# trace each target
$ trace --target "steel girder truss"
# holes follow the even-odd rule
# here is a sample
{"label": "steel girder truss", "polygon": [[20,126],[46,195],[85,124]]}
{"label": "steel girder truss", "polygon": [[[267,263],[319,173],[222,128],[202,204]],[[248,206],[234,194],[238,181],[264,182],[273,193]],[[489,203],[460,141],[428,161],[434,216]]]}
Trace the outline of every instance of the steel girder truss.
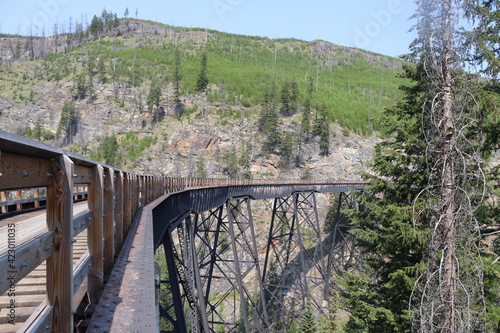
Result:
{"label": "steel girder truss", "polygon": [[271,331],[286,332],[291,322],[303,309],[307,302],[316,308],[322,311],[323,307],[323,289],[328,276],[325,263],[325,237],[319,222],[314,192],[297,192],[286,198],[278,198],[274,200],[273,214],[268,238],[268,242],[263,275],[265,299],[269,313]]}
{"label": "steel girder truss", "polygon": [[319,221],[314,192],[296,192],[287,197],[275,199],[264,258],[259,259],[249,197],[231,198],[221,207],[201,213],[188,212],[169,225],[162,242],[165,251],[168,273],[166,283],[170,298],[160,310],[160,314],[170,322],[174,332],[231,332],[235,331],[256,332],[286,332],[291,322],[304,307],[307,302],[318,311],[323,312],[327,310],[329,300],[330,276],[332,271],[345,269],[354,254],[352,239],[347,232],[348,222],[340,212],[342,208],[354,207],[355,203],[352,196],[340,192],[338,203],[338,210],[333,233],[327,237]]}
{"label": "steel girder truss", "polygon": [[357,258],[355,251],[355,236],[347,231],[352,228],[352,226],[348,217],[342,213],[346,209],[353,209],[358,210],[358,205],[355,197],[353,193],[340,192],[337,203],[337,209],[334,227],[331,237],[332,240],[328,258],[328,271],[340,274],[348,269],[354,262]]}
{"label": "steel girder truss", "polygon": [[258,304],[263,304],[261,273],[249,197],[229,199],[224,206],[199,214],[186,214],[170,227],[163,240],[169,274],[169,284],[171,288],[172,306],[162,311],[162,315],[170,321],[176,332],[188,331],[193,332],[223,332],[242,331],[265,332],[268,320],[265,307],[259,309]]}

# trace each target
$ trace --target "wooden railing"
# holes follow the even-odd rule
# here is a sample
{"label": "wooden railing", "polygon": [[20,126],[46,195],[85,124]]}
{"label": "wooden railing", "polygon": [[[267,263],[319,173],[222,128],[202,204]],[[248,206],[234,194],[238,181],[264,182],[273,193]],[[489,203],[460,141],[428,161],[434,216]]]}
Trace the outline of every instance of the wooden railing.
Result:
{"label": "wooden railing", "polygon": [[[139,175],[108,166],[62,150],[4,132],[0,130],[0,193],[11,191],[17,195],[24,190],[43,190],[47,193],[44,198],[34,195],[25,202],[46,202],[46,213],[47,231],[22,244],[15,244],[15,229],[7,240],[0,241],[8,243],[8,253],[0,253],[0,272],[9,272],[10,279],[0,278],[0,295],[6,292],[46,260],[46,300],[25,323],[21,330],[35,332],[73,332],[73,310],[86,294],[92,303],[97,303],[103,290],[105,277],[110,275],[116,255],[120,252],[124,239],[139,208],[166,194],[192,188],[244,185],[315,183],[311,181],[232,179],[158,177],[149,175]],[[87,232],[88,252],[73,265],[73,238],[82,232]],[[73,202],[76,195],[85,196],[88,201],[88,210],[77,216],[73,215]],[[15,205],[17,210],[22,208],[23,199],[7,200],[5,194],[1,199],[0,205],[6,214],[8,206]]]}

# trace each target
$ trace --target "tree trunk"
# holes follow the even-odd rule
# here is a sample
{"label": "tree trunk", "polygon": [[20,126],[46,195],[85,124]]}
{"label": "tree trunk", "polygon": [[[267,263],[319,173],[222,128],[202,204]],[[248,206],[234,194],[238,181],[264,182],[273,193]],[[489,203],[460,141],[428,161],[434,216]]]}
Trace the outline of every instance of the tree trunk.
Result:
{"label": "tree trunk", "polygon": [[442,284],[443,289],[444,305],[446,307],[443,332],[448,333],[453,333],[456,326],[455,309],[456,273],[455,260],[456,255],[455,218],[455,211],[454,194],[455,190],[454,175],[454,145],[455,141],[454,128],[454,112],[452,102],[452,78],[450,69],[451,47],[452,34],[450,16],[451,18],[451,0],[444,0],[442,4],[443,22],[444,31],[443,40],[442,68],[443,86],[443,93],[442,97],[443,109],[443,128],[445,141],[444,146],[444,154],[443,175],[441,192],[442,204],[441,222],[443,229],[443,241],[444,251],[443,264],[444,272]]}

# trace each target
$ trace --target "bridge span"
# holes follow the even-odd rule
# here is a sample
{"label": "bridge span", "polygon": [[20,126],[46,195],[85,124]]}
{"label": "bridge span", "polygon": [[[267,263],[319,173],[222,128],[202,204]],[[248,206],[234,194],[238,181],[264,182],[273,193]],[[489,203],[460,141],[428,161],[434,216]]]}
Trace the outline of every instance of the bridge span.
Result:
{"label": "bridge span", "polygon": [[[339,218],[342,205],[355,206],[350,190],[363,190],[363,183],[358,181],[269,180],[172,178],[129,173],[56,148],[0,131],[0,192],[41,190],[45,194],[47,230],[20,244],[15,241],[15,231],[0,241],[0,249],[6,244],[7,252],[0,253],[0,270],[9,274],[10,280],[3,276],[0,282],[0,294],[6,296],[28,275],[45,263],[45,297],[31,315],[21,320],[9,304],[17,304],[15,295],[0,311],[2,315],[11,313],[13,331],[30,332],[73,332],[76,328],[90,332],[157,332],[160,326],[166,332],[282,331],[294,314],[283,315],[283,311],[298,308],[308,301],[323,312],[328,301],[328,288],[333,262],[342,262],[343,250],[335,246],[346,237],[339,220],[333,233],[327,235],[317,216],[315,193],[338,193]],[[267,235],[257,235],[252,215],[252,201],[274,199]],[[75,217],[73,213],[73,197],[82,193],[78,186],[86,188],[88,210]],[[87,245],[85,253],[74,263],[74,240],[82,234],[86,235]],[[9,332],[7,325],[0,325],[0,332]],[[0,206],[13,203],[7,199]],[[266,241],[258,244],[257,238]]]}

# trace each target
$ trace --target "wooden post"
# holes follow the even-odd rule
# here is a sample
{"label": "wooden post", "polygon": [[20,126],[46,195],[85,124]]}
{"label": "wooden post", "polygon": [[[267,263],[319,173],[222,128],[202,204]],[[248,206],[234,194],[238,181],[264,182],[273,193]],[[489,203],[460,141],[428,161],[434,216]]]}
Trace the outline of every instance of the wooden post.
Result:
{"label": "wooden post", "polygon": [[137,192],[136,175],[131,175],[132,178],[130,179],[132,180],[131,185],[131,204],[132,208],[131,215],[132,220],[134,219],[137,209],[137,202],[136,200]]}
{"label": "wooden post", "polygon": [[[35,189],[34,192],[34,198],[39,198],[39,189]],[[37,208],[39,207],[39,203],[40,204],[38,200],[34,201],[34,207]]]}
{"label": "wooden post", "polygon": [[149,176],[145,176],[145,181],[146,193],[145,197],[144,206],[148,204],[150,200],[151,194],[150,178]]}
{"label": "wooden post", "polygon": [[48,230],[54,232],[54,246],[52,255],[48,258],[46,266],[47,272],[46,284],[48,305],[53,307],[53,315],[52,332],[73,332],[72,304],[73,286],[73,252],[72,243],[73,221],[73,204],[72,197],[74,164],[67,156],[63,155],[54,161],[53,166],[53,184],[47,187],[47,207],[46,214]]}
{"label": "wooden post", "polygon": [[132,188],[131,183],[131,176],[128,172],[124,174],[123,189],[123,196],[124,200],[123,204],[124,212],[123,210],[124,222],[124,238],[127,235],[129,230],[132,218],[131,215],[132,210],[131,203],[132,194],[131,191]]}
{"label": "wooden post", "polygon": [[114,186],[115,191],[115,195],[116,201],[114,213],[116,230],[115,232],[114,249],[115,254],[118,255],[120,252],[123,241],[123,228],[124,224],[123,213],[123,195],[124,197],[123,188],[123,172],[120,171],[115,173],[116,177],[115,188]]}
{"label": "wooden post", "polygon": [[149,187],[149,178],[148,176],[144,176],[142,177],[143,181],[143,196],[142,205],[143,207],[148,204],[149,198],[149,192],[150,194]]}
{"label": "wooden post", "polygon": [[[18,200],[22,199],[21,191],[16,191],[16,199]],[[16,204],[16,211],[21,211],[22,209],[22,205],[20,204]]]}
{"label": "wooden post", "polygon": [[115,206],[114,187],[114,170],[108,167],[104,172],[104,223],[103,228],[104,244],[103,255],[104,265],[103,263],[104,271],[104,277],[109,276],[112,270],[114,261],[114,210]]}
{"label": "wooden post", "polygon": [[158,198],[158,177],[153,177],[153,198],[151,199],[156,200],[154,199]]}
{"label": "wooden post", "polygon": [[149,203],[151,195],[150,177],[149,176],[145,176],[144,178],[145,182],[145,195],[144,206],[145,206]]}
{"label": "wooden post", "polygon": [[137,203],[136,199],[137,193],[137,179],[136,175],[132,175],[131,191],[131,205],[132,209],[131,214],[131,219],[133,220],[137,211]]}
{"label": "wooden post", "polygon": [[138,207],[143,207],[145,190],[144,185],[144,176],[138,176],[138,186],[139,192],[138,190],[139,199],[139,203]]}
{"label": "wooden post", "polygon": [[88,246],[89,252],[92,257],[92,266],[89,275],[89,285],[88,287],[91,303],[97,304],[103,289],[103,205],[103,190],[104,186],[103,179],[103,167],[97,164],[93,169],[92,181],[89,185],[88,192],[88,202],[89,210],[92,211],[92,220],[87,232],[88,232]]}
{"label": "wooden post", "polygon": [[[5,191],[1,191],[3,192],[0,192],[1,197],[0,199],[1,201],[5,201],[7,200],[7,196]],[[9,207],[5,206],[2,206],[1,208],[1,212],[3,213],[7,213],[7,208]]]}
{"label": "wooden post", "polygon": [[150,179],[151,188],[151,192],[150,201],[148,203],[152,202],[156,197],[156,177],[151,176]]}
{"label": "wooden post", "polygon": [[141,206],[142,208],[142,202],[144,198],[143,193],[143,176],[137,175],[137,211]]}

